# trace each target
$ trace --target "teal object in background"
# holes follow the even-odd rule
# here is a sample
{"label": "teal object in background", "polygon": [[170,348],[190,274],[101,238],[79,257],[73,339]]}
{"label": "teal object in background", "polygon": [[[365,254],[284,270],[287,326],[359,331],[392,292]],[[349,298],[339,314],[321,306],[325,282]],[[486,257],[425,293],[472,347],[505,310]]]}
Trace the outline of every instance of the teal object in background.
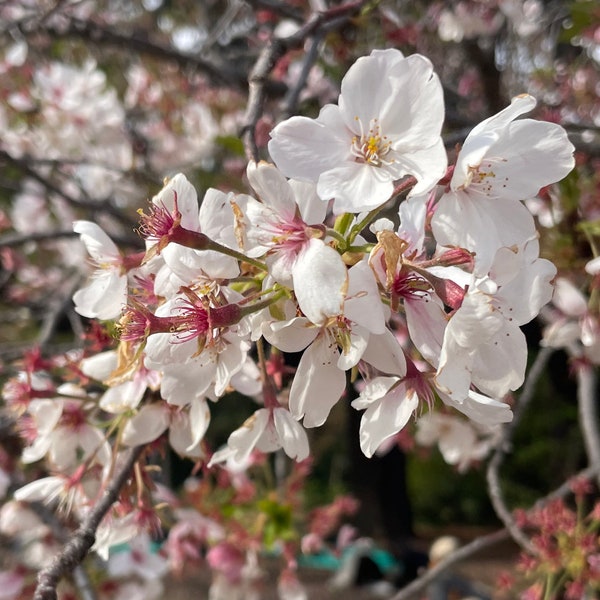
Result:
{"label": "teal object in background", "polygon": [[[339,569],[343,563],[347,560],[350,554],[356,551],[354,547],[350,546],[342,552],[340,557],[329,551],[324,551],[315,554],[299,556],[298,561],[299,566],[303,567],[335,571]],[[388,552],[382,549],[376,548],[372,548],[368,554],[363,554],[373,560],[381,571],[385,574],[397,570],[400,566],[397,560]]]}

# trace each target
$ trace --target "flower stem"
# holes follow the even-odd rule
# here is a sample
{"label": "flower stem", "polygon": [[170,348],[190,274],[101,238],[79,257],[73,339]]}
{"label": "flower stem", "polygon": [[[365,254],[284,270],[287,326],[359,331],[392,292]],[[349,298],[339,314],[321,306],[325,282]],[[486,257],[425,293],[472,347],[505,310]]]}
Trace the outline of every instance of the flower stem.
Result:
{"label": "flower stem", "polygon": [[206,249],[215,251],[237,259],[238,260],[250,264],[263,271],[267,272],[268,270],[267,266],[262,262],[249,257],[233,249],[229,248],[211,240],[210,240]]}
{"label": "flower stem", "polygon": [[383,205],[372,210],[360,221],[353,226],[351,230],[347,240],[348,246],[351,246],[357,236],[379,213],[383,209]]}

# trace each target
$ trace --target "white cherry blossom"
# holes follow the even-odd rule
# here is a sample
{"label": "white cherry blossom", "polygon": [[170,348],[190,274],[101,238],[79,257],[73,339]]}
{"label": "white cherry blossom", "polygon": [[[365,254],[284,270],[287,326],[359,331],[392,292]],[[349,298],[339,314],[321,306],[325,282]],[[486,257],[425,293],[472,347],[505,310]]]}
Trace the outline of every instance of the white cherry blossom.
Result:
{"label": "white cherry blossom", "polygon": [[290,458],[301,461],[308,457],[309,453],[308,439],[304,428],[295,420],[287,409],[282,407],[258,409],[254,414],[245,421],[243,425],[229,436],[226,447],[214,454],[209,463],[209,467],[232,458],[236,464],[245,463],[254,449],[264,452],[271,452],[282,448]]}
{"label": "white cherry blossom", "polygon": [[429,412],[417,420],[417,431],[415,437],[418,444],[425,446],[432,446],[437,444],[444,459],[449,465],[456,465],[459,472],[465,472],[473,462],[479,461],[486,457],[490,451],[497,443],[500,432],[500,428],[488,427],[471,423],[453,416],[440,413]]}
{"label": "white cherry blossom", "polygon": [[[299,258],[294,269],[294,289],[299,306],[306,317],[299,317],[272,325],[270,330],[263,330],[266,339],[284,352],[294,352],[306,348],[301,358],[290,391],[289,407],[295,418],[304,418],[304,427],[315,427],[324,423],[331,409],[343,392],[346,380],[344,371],[355,366],[369,347],[386,332],[384,312],[373,274],[366,261],[362,261],[347,270],[339,254],[320,240],[313,239],[305,251]],[[370,350],[374,361],[385,360],[377,350]]]}
{"label": "white cherry blossom", "polygon": [[467,398],[471,382],[484,393],[495,398],[502,398],[508,391],[517,389],[523,382],[526,367],[527,347],[524,335],[519,327],[530,321],[551,298],[553,289],[551,282],[556,273],[556,268],[549,261],[538,258],[538,242],[534,240],[519,249],[502,248],[498,251],[489,276],[474,280],[465,294],[461,305],[451,317],[445,331],[436,378],[436,382],[440,389],[454,399],[460,401]]}
{"label": "white cherry blossom", "polygon": [[238,197],[237,202],[243,201],[245,217],[250,222],[246,232],[248,243],[247,252],[248,256],[258,256],[267,255],[266,263],[273,278],[284,285],[292,285],[292,272],[296,259],[312,238],[321,236],[327,207],[317,196],[315,186],[311,183],[286,179],[276,167],[264,162],[256,163],[250,162],[247,169],[248,180],[262,202],[248,196]]}
{"label": "white cherry blossom", "polygon": [[107,319],[114,319],[119,315],[126,302],[127,286],[127,275],[123,265],[123,257],[115,244],[97,224],[87,221],[76,221],[73,225],[73,230],[81,235],[81,239],[85,246],[96,268],[89,283],[74,294],[73,299],[76,311],[83,316],[90,318]]}
{"label": "white cherry blossom", "polygon": [[325,201],[334,198],[334,211],[338,213],[371,210],[390,198],[396,181],[407,175],[413,175],[418,181],[411,193],[419,194],[431,189],[445,173],[447,158],[440,135],[444,112],[442,88],[429,60],[418,54],[406,57],[396,49],[374,50],[369,56],[358,59],[348,71],[342,81],[338,105],[325,105],[316,119],[293,117],[281,123],[272,131],[269,152],[279,169],[288,177],[316,182],[318,195]]}
{"label": "white cherry blossom", "polygon": [[521,115],[532,110],[537,102],[532,96],[522,95],[514,98],[510,106],[476,126],[467,137],[459,154],[450,184],[450,189],[440,200],[432,220],[432,229],[437,242],[444,246],[458,246],[474,252],[476,273],[481,276],[487,274],[498,249],[523,243],[535,235],[535,227],[532,215],[520,201],[535,197],[542,187],[560,180],[568,174],[574,166],[573,148],[564,129],[557,124],[529,119],[515,120]]}

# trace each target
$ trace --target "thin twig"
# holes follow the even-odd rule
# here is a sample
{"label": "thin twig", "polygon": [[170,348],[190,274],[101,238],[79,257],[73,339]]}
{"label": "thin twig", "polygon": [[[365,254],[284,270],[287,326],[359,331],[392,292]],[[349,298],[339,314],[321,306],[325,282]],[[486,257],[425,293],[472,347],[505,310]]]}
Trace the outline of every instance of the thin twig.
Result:
{"label": "thin twig", "polygon": [[260,54],[248,78],[249,91],[248,102],[241,132],[248,160],[259,161],[259,152],[255,137],[256,126],[263,113],[263,108],[266,97],[266,87],[269,82],[269,75],[277,62],[288,50],[299,47],[308,39],[312,37],[318,38],[327,32],[342,26],[364,7],[367,0],[360,0],[335,7],[325,12],[312,14],[303,26],[292,35],[286,38],[273,38]]}
{"label": "thin twig", "polygon": [[16,158],[7,152],[0,149],[0,161],[4,161],[17,168],[24,174],[41,184],[48,192],[51,192],[62,198],[69,204],[76,207],[86,209],[93,213],[105,213],[109,214],[128,228],[134,228],[136,223],[123,213],[122,209],[115,206],[108,200],[94,201],[88,198],[80,199],[74,197],[45,177],[32,167],[26,159]]}
{"label": "thin twig", "polygon": [[284,2],[280,2],[276,0],[244,0],[250,5],[257,8],[262,8],[294,20],[299,21],[303,20],[303,15],[301,11],[292,6],[291,6]]}
{"label": "thin twig", "polygon": [[65,575],[80,565],[95,542],[95,534],[100,523],[111,507],[117,500],[121,489],[129,478],[131,470],[146,446],[138,446],[130,450],[123,464],[110,484],[106,488],[102,497],[89,513],[68,543],[64,547],[60,554],[55,557],[50,566],[42,570],[38,576],[38,581],[33,600],[57,600],[57,593],[56,589],[59,582]]}
{"label": "thin twig", "polygon": [[[577,366],[576,370],[579,422],[588,461],[590,466],[595,469],[598,474],[597,482],[600,487],[600,437],[599,418],[597,404],[597,379],[594,365],[588,364],[587,360],[584,355],[581,343],[571,342],[565,348],[568,354]],[[551,312],[545,309],[539,314],[544,323],[553,323],[553,316]]]}
{"label": "thin twig", "polygon": [[597,380],[596,373],[593,366],[589,365],[585,365],[577,367],[579,420],[587,456],[591,467],[599,474],[597,480],[600,486],[600,434],[598,426],[597,389]]}
{"label": "thin twig", "polygon": [[539,352],[529,372],[522,392],[519,397],[512,422],[504,427],[502,436],[488,465],[487,472],[488,493],[496,514],[500,518],[515,541],[526,550],[533,554],[537,553],[529,538],[517,524],[505,501],[500,482],[499,471],[506,455],[510,449],[510,441],[513,435],[534,395],[536,385],[543,373],[549,359],[555,349],[544,346]]}
{"label": "thin twig", "polygon": [[310,71],[318,58],[319,50],[324,34],[322,32],[315,35],[311,41],[308,51],[306,52],[298,79],[294,85],[290,87],[284,99],[282,113],[283,120],[294,114],[296,111],[300,95],[307,82]]}

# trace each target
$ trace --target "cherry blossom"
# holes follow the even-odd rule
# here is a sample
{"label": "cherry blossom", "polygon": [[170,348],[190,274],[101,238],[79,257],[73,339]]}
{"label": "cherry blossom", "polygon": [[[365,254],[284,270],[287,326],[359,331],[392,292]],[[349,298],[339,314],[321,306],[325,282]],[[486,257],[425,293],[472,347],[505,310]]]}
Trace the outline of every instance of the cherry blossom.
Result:
{"label": "cherry blossom", "polygon": [[289,457],[298,461],[304,460],[309,454],[309,449],[307,435],[303,428],[291,415],[288,410],[282,407],[277,407],[272,409],[262,408],[258,410],[238,429],[233,432],[229,437],[226,448],[214,454],[209,463],[209,467],[231,457],[235,462],[240,463],[244,462],[255,448],[262,452],[272,452],[278,449],[282,448]]}
{"label": "cherry blossom", "polygon": [[395,182],[406,175],[416,176],[417,182],[411,193],[422,193],[433,187],[445,172],[447,159],[440,134],[444,113],[442,88],[429,60],[419,54],[406,57],[397,50],[374,50],[369,56],[360,58],[348,71],[342,82],[338,105],[326,105],[315,120],[304,117],[293,117],[275,127],[271,134],[268,151],[279,169],[287,176],[317,183],[317,192],[323,200],[335,199],[334,208],[336,213],[368,210],[378,207],[391,197]]}
{"label": "cherry blossom", "polygon": [[77,312],[83,316],[101,319],[114,319],[119,315],[126,301],[127,289],[127,278],[123,257],[115,244],[101,228],[94,223],[85,221],[76,221],[73,225],[74,231],[80,234],[82,240],[96,267],[89,284],[75,293],[73,299]]}
{"label": "cherry blossom", "polygon": [[537,101],[530,95],[522,95],[514,98],[510,106],[476,126],[467,137],[459,154],[450,184],[450,190],[439,200],[432,222],[433,233],[438,243],[444,246],[459,246],[475,253],[477,275],[487,274],[498,249],[522,243],[534,236],[535,227],[532,216],[520,201],[534,197],[542,187],[565,177],[574,167],[573,148],[563,128],[556,124],[527,119],[515,120],[521,115],[532,110]]}
{"label": "cherry blossom", "polygon": [[248,180],[262,201],[258,202],[248,196],[237,201],[244,200],[245,215],[250,224],[246,232],[248,243],[247,252],[249,256],[261,256],[267,254],[266,263],[273,278],[283,284],[291,286],[295,261],[312,238],[323,237],[323,224],[326,214],[327,206],[317,196],[314,184],[286,179],[273,165],[263,163],[249,163],[247,171]]}
{"label": "cherry blossom", "polygon": [[532,241],[519,249],[504,248],[498,251],[489,276],[474,280],[465,294],[460,306],[451,317],[445,330],[436,379],[437,385],[450,396],[458,400],[466,398],[472,382],[484,393],[501,399],[508,391],[517,389],[523,382],[526,365],[527,351],[525,338],[519,326],[529,322],[550,299],[552,295],[551,281],[557,270],[548,260],[538,258],[538,241]]}
{"label": "cherry blossom", "polygon": [[415,437],[417,443],[426,446],[432,446],[437,444],[444,459],[448,464],[457,466],[459,472],[464,472],[475,462],[479,461],[486,457],[496,442],[500,431],[498,428],[491,428],[472,424],[456,417],[444,414],[431,412],[422,416],[417,422],[417,431]]}

